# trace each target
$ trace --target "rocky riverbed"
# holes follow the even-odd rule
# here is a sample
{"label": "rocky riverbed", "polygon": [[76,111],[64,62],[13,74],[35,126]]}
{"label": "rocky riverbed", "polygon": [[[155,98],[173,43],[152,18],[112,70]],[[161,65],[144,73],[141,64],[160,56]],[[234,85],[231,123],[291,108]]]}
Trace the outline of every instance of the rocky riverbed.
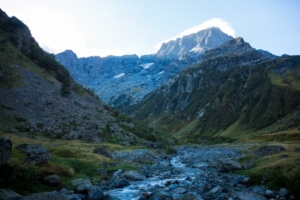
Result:
{"label": "rocky riverbed", "polygon": [[[262,185],[251,185],[249,178],[234,172],[243,168],[237,161],[238,157],[245,156],[241,152],[242,148],[204,147],[178,147],[176,153],[168,155],[159,150],[153,152],[144,149],[127,152],[116,152],[111,154],[114,160],[122,162],[131,162],[136,163],[139,167],[137,171],[127,171],[119,170],[114,172],[112,176],[108,180],[98,183],[91,183],[90,179],[80,179],[72,181],[76,191],[68,190],[64,188],[59,191],[46,192],[24,197],[10,190],[0,189],[0,198],[5,199],[66,199],[78,200],[82,199],[95,200],[178,200],[198,200],[202,199],[206,200],[211,199],[221,200],[225,199],[238,200],[257,200],[276,199],[280,200],[295,199],[284,187],[277,191],[271,190]],[[273,151],[275,146],[272,146]]]}

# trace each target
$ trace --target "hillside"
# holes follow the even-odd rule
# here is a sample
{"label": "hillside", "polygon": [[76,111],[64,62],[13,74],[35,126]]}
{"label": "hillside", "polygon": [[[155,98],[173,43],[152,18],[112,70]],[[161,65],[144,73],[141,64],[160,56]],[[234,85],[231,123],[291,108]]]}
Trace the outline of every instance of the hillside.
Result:
{"label": "hillside", "polygon": [[100,143],[104,141],[109,141],[121,143],[128,145],[135,144],[142,144],[150,146],[158,140],[155,131],[123,115],[107,106],[91,91],[84,88],[71,78],[68,71],[61,65],[55,61],[54,56],[43,51],[31,35],[30,31],[27,26],[15,17],[10,18],[2,11],[0,11],[0,49],[1,53],[0,58],[0,118],[1,130],[8,132],[21,132],[31,134],[43,134],[51,138],[59,138],[71,140],[81,139],[88,142]]}
{"label": "hillside", "polygon": [[[194,64],[183,71],[168,84],[146,96],[146,98],[138,104],[123,110],[136,118],[158,128],[169,131],[177,136],[187,138],[187,140],[196,141],[200,142],[203,138],[213,136],[223,136],[235,138],[247,138],[253,136],[253,132],[259,131],[273,124],[277,121],[294,112],[298,112],[300,101],[300,78],[299,74],[300,64],[300,56],[286,56],[275,59],[271,59],[254,49],[241,38],[237,38],[226,43],[215,49],[207,51],[202,55],[198,64]],[[293,119],[290,119],[288,124],[282,124],[282,130],[288,127],[295,127],[299,126],[299,118],[296,114]],[[275,129],[276,125],[271,129]]]}

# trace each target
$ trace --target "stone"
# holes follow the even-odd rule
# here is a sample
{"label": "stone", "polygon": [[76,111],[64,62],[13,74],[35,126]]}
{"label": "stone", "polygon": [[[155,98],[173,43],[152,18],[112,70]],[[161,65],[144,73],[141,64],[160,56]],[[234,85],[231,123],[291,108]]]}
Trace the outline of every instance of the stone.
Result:
{"label": "stone", "polygon": [[199,193],[193,192],[189,192],[187,193],[183,196],[181,200],[203,200],[201,196],[202,195],[197,194]]}
{"label": "stone", "polygon": [[6,139],[4,138],[5,139],[0,139],[0,166],[9,162],[9,160],[11,152],[12,147],[12,143],[10,139]]}
{"label": "stone", "polygon": [[104,195],[103,191],[97,186],[92,186],[88,188],[87,193],[88,191],[87,195],[87,199],[90,200],[99,200],[103,199]]}
{"label": "stone", "polygon": [[218,171],[222,173],[223,173],[230,172],[228,173],[235,172],[237,170],[243,169],[242,168],[241,166],[236,160],[232,159],[220,159],[221,163],[222,162],[220,166],[219,167]]}
{"label": "stone", "polygon": [[46,177],[42,180],[47,184],[52,185],[56,185],[58,186],[62,184],[62,182],[61,178],[57,175],[51,175]]}
{"label": "stone", "polygon": [[105,146],[98,146],[100,147],[96,147],[93,151],[93,153],[94,153],[104,156],[108,158],[114,158],[112,156],[107,150]]}
{"label": "stone", "polygon": [[147,178],[145,176],[141,174],[136,171],[130,170],[132,171],[127,171],[124,173],[123,174],[124,177],[128,179],[135,180],[143,180]]}
{"label": "stone", "polygon": [[28,163],[32,164],[49,163],[47,162],[51,160],[51,155],[47,149],[41,145],[39,144],[22,144],[16,147],[18,149],[23,152],[26,153],[27,157],[24,158],[24,161]]}
{"label": "stone", "polygon": [[171,198],[172,199],[171,195],[167,192],[162,190],[157,190],[159,191],[155,191],[152,195],[149,200],[164,200],[168,198]]}
{"label": "stone", "polygon": [[243,192],[239,194],[237,198],[239,200],[267,200],[267,198],[262,195],[252,192]]}
{"label": "stone", "polygon": [[286,197],[289,193],[287,189],[285,188],[281,188],[279,191],[279,195],[282,197]]}
{"label": "stone", "polygon": [[214,187],[214,188],[210,190],[210,193],[215,194],[221,194],[223,190],[224,189],[220,186],[218,186]]}
{"label": "stone", "polygon": [[194,163],[192,167],[195,168],[201,168],[199,169],[203,168],[207,168],[208,166],[208,164],[206,163],[195,163],[195,165]]}
{"label": "stone", "polygon": [[119,179],[119,178],[116,179],[112,181],[112,186],[116,188],[122,188],[130,185],[128,181],[126,179],[122,178]]}
{"label": "stone", "polygon": [[7,200],[5,199],[10,200],[20,200],[24,198],[19,194],[12,190],[6,189],[0,189],[0,199]]}
{"label": "stone", "polygon": [[55,191],[51,191],[53,192],[46,192],[40,193],[36,193],[26,197],[26,200],[50,200],[54,199],[65,200],[69,200],[68,196],[61,192]]}
{"label": "stone", "polygon": [[90,179],[78,179],[73,181],[72,180],[72,185],[76,187],[76,188],[79,193],[85,192],[89,189],[88,188],[92,186],[91,181],[90,183]]}

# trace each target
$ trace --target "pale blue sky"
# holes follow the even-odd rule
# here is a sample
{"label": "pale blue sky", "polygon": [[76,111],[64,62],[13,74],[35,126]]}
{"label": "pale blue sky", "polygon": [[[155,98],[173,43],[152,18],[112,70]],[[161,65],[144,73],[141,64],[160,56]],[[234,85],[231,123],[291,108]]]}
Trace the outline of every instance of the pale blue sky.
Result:
{"label": "pale blue sky", "polygon": [[10,16],[16,16],[28,26],[41,47],[52,53],[58,53],[71,48],[79,57],[83,57],[95,55],[104,56],[111,54],[115,55],[134,54],[140,55],[156,53],[155,45],[161,42],[179,35],[183,32],[214,18],[219,18],[227,29],[235,32],[235,36],[241,36],[255,48],[267,50],[276,55],[286,54],[295,55],[300,55],[300,0],[209,0],[205,1],[199,0],[0,0],[0,8]]}

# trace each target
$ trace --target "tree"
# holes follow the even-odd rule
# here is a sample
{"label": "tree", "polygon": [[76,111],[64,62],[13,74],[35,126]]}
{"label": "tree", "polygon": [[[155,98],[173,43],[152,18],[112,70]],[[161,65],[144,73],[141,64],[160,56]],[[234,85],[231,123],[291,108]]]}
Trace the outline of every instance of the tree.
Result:
{"label": "tree", "polygon": [[61,96],[66,97],[68,97],[71,93],[70,84],[70,80],[69,78],[65,78],[62,83],[60,91],[61,95]]}

